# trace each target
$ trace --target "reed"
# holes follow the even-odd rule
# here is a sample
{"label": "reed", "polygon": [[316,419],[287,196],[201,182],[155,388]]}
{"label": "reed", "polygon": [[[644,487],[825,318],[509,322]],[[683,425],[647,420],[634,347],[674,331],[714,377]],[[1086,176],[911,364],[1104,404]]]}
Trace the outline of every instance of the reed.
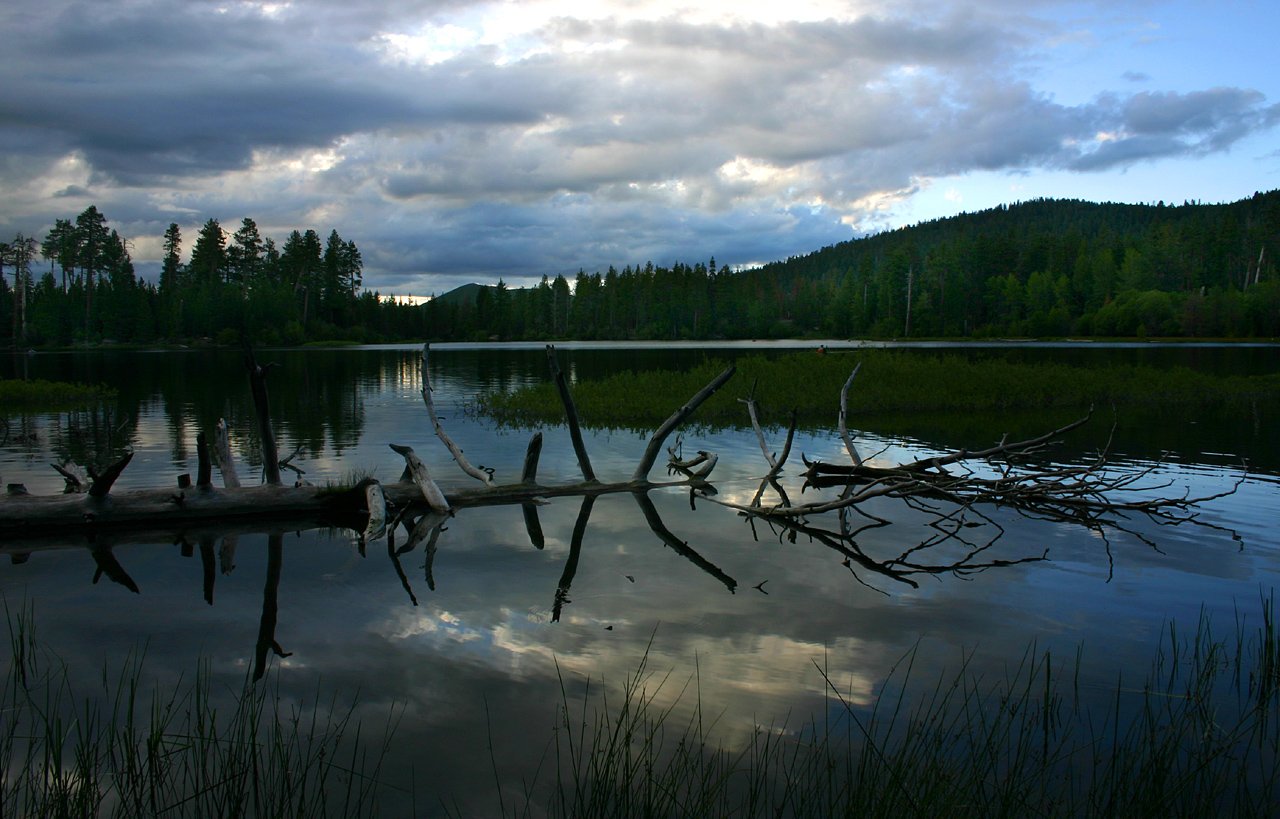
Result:
{"label": "reed", "polygon": [[[1260,625],[1238,612],[1233,630],[1221,635],[1204,613],[1190,632],[1169,624],[1145,675],[1124,671],[1104,690],[1089,683],[1083,647],[1064,658],[1032,645],[1003,677],[991,681],[978,672],[974,654],[964,655],[953,672],[922,680],[919,647],[903,656],[866,707],[855,703],[819,659],[811,671],[827,690],[823,712],[800,725],[762,725],[742,748],[719,744],[717,718],[702,702],[697,672],[685,681],[653,670],[647,650],[616,696],[588,686],[579,698],[561,675],[559,712],[537,777],[525,784],[523,803],[494,806],[504,816],[626,817],[1043,816],[1275,816],[1280,809],[1280,641],[1272,594],[1262,599]],[[394,720],[370,746],[351,720],[353,709],[316,695],[309,706],[289,703],[277,689],[245,683],[226,705],[215,693],[208,663],[200,663],[190,681],[163,691],[144,691],[144,658],[141,653],[102,673],[100,691],[75,691],[66,665],[39,645],[30,607],[14,613],[7,608],[12,663],[0,689],[0,815],[32,817],[159,816],[378,816]],[[496,793],[505,784],[494,761]]]}
{"label": "reed", "polygon": [[99,688],[89,692],[75,689],[66,663],[39,647],[30,607],[13,613],[6,605],[13,662],[0,688],[3,719],[0,734],[0,815],[30,817],[164,816],[169,817],[353,817],[378,815],[379,776],[395,721],[391,716],[380,741],[364,742],[352,720],[355,703],[345,706],[316,692],[310,703],[289,703],[278,688],[245,682],[229,699],[215,694],[208,662],[200,662],[192,677],[167,691],[144,691],[144,655],[132,654],[114,670],[104,667]]}
{"label": "reed", "polygon": [[528,786],[526,803],[503,813],[579,817],[719,816],[756,817],[911,816],[1013,817],[1277,815],[1280,803],[1280,674],[1273,596],[1262,600],[1262,626],[1251,629],[1238,617],[1234,634],[1219,638],[1203,613],[1195,631],[1180,636],[1172,624],[1146,675],[1135,687],[1128,672],[1119,675],[1109,695],[1096,696],[1083,679],[1083,649],[1065,660],[1031,646],[1005,678],[990,682],[976,672],[969,654],[954,673],[920,685],[916,649],[903,658],[868,709],[853,704],[821,663],[814,666],[828,692],[824,715],[794,729],[781,725],[758,729],[744,749],[726,750],[716,745],[714,726],[699,698],[685,717],[678,703],[659,707],[657,694],[673,680],[651,672],[647,654],[623,687],[621,703],[589,693],[575,706],[561,681],[562,703],[550,754],[555,780],[543,794]]}

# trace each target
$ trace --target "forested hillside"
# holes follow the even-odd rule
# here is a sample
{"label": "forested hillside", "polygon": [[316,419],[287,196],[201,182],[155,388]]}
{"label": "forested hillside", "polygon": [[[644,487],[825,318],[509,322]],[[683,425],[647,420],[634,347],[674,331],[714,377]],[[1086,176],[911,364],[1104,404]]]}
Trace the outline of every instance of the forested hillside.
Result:
{"label": "forested hillside", "polygon": [[1274,337],[1280,335],[1280,279],[1275,262],[1280,251],[1280,190],[1225,205],[1132,205],[1040,200],[934,221],[839,244],[799,257],[740,272],[707,264],[611,268],[602,274],[579,272],[572,286],[563,276],[519,292],[501,285],[478,292],[474,303],[451,301],[428,305],[429,324],[439,338],[754,338],[804,336],[888,338],[998,336],[1090,336]]}
{"label": "forested hillside", "polygon": [[212,218],[200,229],[187,264],[181,263],[182,240],[176,223],[165,234],[166,260],[157,284],[137,280],[125,243],[95,207],[55,224],[42,240],[19,236],[1,248],[5,275],[0,277],[0,341],[28,345],[214,338],[231,344],[243,335],[259,343],[296,343],[314,339],[391,340],[765,338],[799,336],[887,338],[1001,336],[1280,337],[1280,190],[1230,204],[1129,205],[1043,199],[930,222],[824,248],[807,255],[743,271],[708,263],[633,266],[543,279],[536,287],[469,286],[418,306],[401,305],[362,288],[360,252],[334,230],[323,244],[315,230],[293,231],[279,250],[247,217],[231,236]]}

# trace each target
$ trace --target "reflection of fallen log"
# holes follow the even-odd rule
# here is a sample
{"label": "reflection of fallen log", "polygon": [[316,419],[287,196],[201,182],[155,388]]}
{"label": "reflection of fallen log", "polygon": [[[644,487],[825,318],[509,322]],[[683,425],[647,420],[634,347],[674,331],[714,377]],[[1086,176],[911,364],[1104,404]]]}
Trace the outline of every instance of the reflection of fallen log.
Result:
{"label": "reflection of fallen log", "polygon": [[[196,488],[181,480],[178,489],[109,491],[132,457],[128,455],[99,474],[91,470],[92,484],[86,493],[40,496],[14,494],[0,499],[0,548],[17,552],[3,545],[8,541],[60,537],[92,541],[107,535],[123,538],[130,533],[245,522],[267,523],[297,518],[319,518],[323,520],[369,512],[367,491],[364,484],[345,491],[304,485],[289,487],[281,485],[277,458],[264,452],[268,486],[234,487],[234,467],[218,455],[229,486],[220,490],[209,483],[205,466]],[[473,478],[478,471],[487,478],[484,485],[441,490],[411,448],[392,445],[407,461],[405,480],[382,485],[387,504],[403,508],[427,503],[435,512],[474,506],[532,502],[555,496],[595,496],[608,493],[644,491],[674,483],[652,481],[647,477],[655,455],[668,435],[734,373],[730,367],[674,413],[651,439],[638,468],[629,480],[610,483],[597,481],[586,454],[568,386],[562,390],[570,432],[579,453],[585,480],[553,485],[539,484],[535,478],[541,434],[532,439],[520,483],[496,485],[488,471],[462,466]],[[264,443],[274,449],[274,438],[266,421],[267,398],[264,378],[271,365],[260,366],[248,355],[246,360]],[[437,437],[451,444],[431,406],[429,388],[424,388]],[[465,461],[455,445],[449,447],[456,460]],[[548,348],[549,360],[554,364],[554,349]],[[65,477],[70,470],[57,468]]]}

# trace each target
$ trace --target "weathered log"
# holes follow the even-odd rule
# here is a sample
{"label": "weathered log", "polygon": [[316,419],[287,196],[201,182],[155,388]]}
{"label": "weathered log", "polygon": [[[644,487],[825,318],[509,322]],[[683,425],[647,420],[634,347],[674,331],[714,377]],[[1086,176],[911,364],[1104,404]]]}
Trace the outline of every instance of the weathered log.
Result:
{"label": "weathered log", "polygon": [[[283,529],[309,528],[327,521],[362,530],[367,501],[364,488],[340,491],[312,486],[260,486],[178,493],[171,489],[126,490],[112,493],[109,500],[97,501],[83,494],[32,495],[0,498],[0,552],[21,552],[37,539],[64,540],[106,536],[147,538],[147,532],[176,532],[204,529],[248,532],[287,522]],[[547,498],[633,492],[665,487],[686,487],[688,480],[660,482],[572,483],[554,485],[510,484],[489,488],[466,486],[450,487],[447,503],[450,510],[481,506],[544,502]],[[426,505],[422,487],[410,480],[381,485],[389,504],[402,509]]]}
{"label": "weathered log", "polygon": [[391,448],[404,457],[408,471],[412,476],[412,480],[420,489],[424,498],[433,511],[444,513],[449,511],[449,503],[431,476],[426,466],[417,456],[411,447],[390,444]]}
{"label": "weathered log", "polygon": [[422,387],[421,392],[435,433],[451,454],[463,472],[489,486],[494,486],[493,472],[482,467],[473,466],[466,458],[461,449],[444,430],[434,405],[433,394],[434,390],[431,381],[428,357],[429,353],[429,343],[423,345],[422,360]]}
{"label": "weathered log", "polygon": [[215,429],[215,444],[213,452],[223,478],[224,488],[238,488],[240,483],[231,454],[228,428],[225,419],[219,419]]}
{"label": "weathered log", "polygon": [[746,399],[738,399],[740,403],[745,403],[752,426],[756,435],[758,444],[766,460],[771,467],[775,467],[775,459],[768,449],[761,426],[758,419],[758,406],[754,396],[757,384],[753,383],[751,392]]}
{"label": "weathered log", "polygon": [[853,443],[847,428],[847,397],[848,391],[861,366],[861,361],[854,368],[851,374],[842,387],[840,394],[840,408],[838,416],[838,429],[847,451],[856,466],[861,466],[863,462]]}
{"label": "weathered log", "polygon": [[547,345],[546,349],[550,371],[566,413],[566,418],[572,444],[585,480],[590,482],[596,479],[582,436],[577,411],[564,375],[557,362],[553,345]]}
{"label": "weathered log", "polygon": [[650,439],[639,464],[633,474],[633,482],[647,481],[649,473],[667,437],[681,424],[704,402],[735,374],[736,369],[732,364],[705,386],[663,423]]}
{"label": "weathered log", "polygon": [[371,479],[365,485],[366,500],[369,518],[362,535],[363,539],[367,542],[378,539],[384,535],[387,528],[386,513],[387,509],[385,494],[380,483],[375,480]]}

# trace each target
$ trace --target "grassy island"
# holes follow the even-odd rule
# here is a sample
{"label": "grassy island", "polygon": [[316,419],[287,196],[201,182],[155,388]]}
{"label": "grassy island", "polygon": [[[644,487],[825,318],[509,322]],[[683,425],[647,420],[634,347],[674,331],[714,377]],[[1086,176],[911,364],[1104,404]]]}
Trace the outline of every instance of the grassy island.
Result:
{"label": "grassy island", "polygon": [[0,379],[0,405],[9,410],[55,410],[82,406],[114,397],[117,391],[105,385],[90,385],[65,382],[48,381],[42,379],[28,380]]}
{"label": "grassy island", "polygon": [[[748,417],[738,400],[753,392],[769,423],[782,424],[793,407],[801,425],[834,424],[840,390],[857,363],[862,365],[849,393],[849,412],[858,417],[911,413],[999,411],[1101,407],[1225,408],[1275,405],[1280,399],[1280,375],[1224,376],[1189,369],[1133,365],[1086,367],[1049,363],[1018,363],[995,359],[972,359],[953,354],[925,355],[895,351],[870,350],[849,354],[796,353],[779,357],[752,356],[737,360],[737,377],[699,409],[697,421],[708,424],[746,425]],[[657,371],[623,372],[600,380],[575,382],[572,391],[584,425],[600,427],[651,428],[669,416],[677,401],[692,395],[727,365],[713,360],[684,372]],[[477,411],[507,425],[526,426],[561,422],[563,410],[553,384],[549,382],[509,392],[485,392],[477,397]]]}

